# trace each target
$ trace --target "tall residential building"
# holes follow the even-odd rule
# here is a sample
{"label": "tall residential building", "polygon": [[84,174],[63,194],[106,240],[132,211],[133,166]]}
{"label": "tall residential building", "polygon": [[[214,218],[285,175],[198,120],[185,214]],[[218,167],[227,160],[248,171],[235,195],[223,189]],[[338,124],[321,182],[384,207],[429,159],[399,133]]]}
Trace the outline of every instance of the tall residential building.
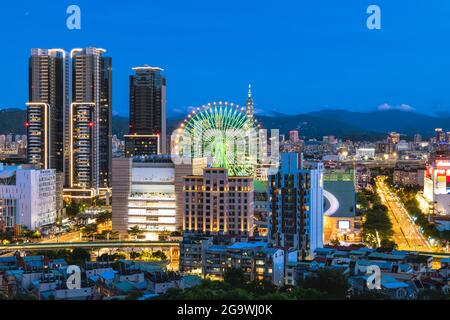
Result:
{"label": "tall residential building", "polygon": [[169,155],[151,155],[153,156],[128,158],[113,158],[113,165],[114,170],[113,181],[113,230],[117,231],[121,234],[126,234],[130,227],[137,226],[144,231],[143,236],[149,240],[157,240],[169,233],[177,230],[176,212],[175,208],[176,204],[175,191],[175,168]]}
{"label": "tall residential building", "polygon": [[415,134],[414,137],[414,143],[417,144],[421,143],[422,142],[422,138],[421,134]]}
{"label": "tall residential building", "polygon": [[251,88],[251,84],[249,84],[248,89],[248,96],[246,102],[246,112],[249,117],[254,117],[254,101],[252,95]]}
{"label": "tall residential building", "polygon": [[72,66],[72,102],[71,106],[69,143],[70,157],[69,193],[73,196],[84,197],[94,197],[111,186],[112,146],[112,58],[104,56],[105,50],[92,47],[83,49],[75,49],[71,50]]}
{"label": "tall residential building", "polygon": [[268,186],[268,191],[269,195],[268,204],[269,220],[268,224],[269,240],[276,246],[280,246],[292,249],[298,251],[298,258],[303,259],[307,257],[311,257],[316,249],[323,246],[323,216],[324,212],[323,183],[323,165],[319,162],[316,169],[304,169],[299,166],[298,153],[281,153],[281,165],[278,173],[269,177]]}
{"label": "tall residential building", "polygon": [[436,142],[438,143],[445,142],[446,140],[445,132],[443,132],[442,128],[436,128],[435,131]]}
{"label": "tall residential building", "polygon": [[49,49],[33,48],[29,60],[29,99],[27,105],[27,120],[26,124],[27,128],[28,144],[28,162],[38,166],[43,169],[54,169],[59,172],[63,172],[68,164],[68,158],[65,158],[66,152],[64,148],[64,132],[67,126],[65,119],[70,106],[69,95],[69,63],[65,51],[61,49]]}
{"label": "tall residential building", "polygon": [[297,143],[299,140],[299,131],[297,130],[293,130],[289,131],[289,139],[291,143]]}
{"label": "tall residential building", "polygon": [[253,177],[232,176],[228,176],[228,170],[223,168],[204,168],[203,175],[193,176],[185,176],[183,180],[184,184],[183,192],[184,196],[184,201],[183,205],[184,213],[183,230],[191,232],[218,234],[245,235],[253,235],[254,194],[253,181]]}
{"label": "tall residential building", "polygon": [[31,167],[23,166],[5,166],[0,163],[0,220],[2,225],[7,228],[12,228],[17,225],[26,226],[28,229],[33,230],[42,226],[52,224],[55,222],[57,215],[56,190],[56,177],[54,169],[47,169],[37,170]]}
{"label": "tall residential building", "polygon": [[400,133],[395,132],[391,132],[388,137],[387,139],[389,143],[390,142],[391,142],[395,144],[399,142],[400,140]]}
{"label": "tall residential building", "polygon": [[129,134],[125,136],[125,155],[129,157],[136,156],[166,153],[166,79],[161,73],[163,69],[156,67],[146,66],[132,68],[136,74],[130,76],[130,115]]}

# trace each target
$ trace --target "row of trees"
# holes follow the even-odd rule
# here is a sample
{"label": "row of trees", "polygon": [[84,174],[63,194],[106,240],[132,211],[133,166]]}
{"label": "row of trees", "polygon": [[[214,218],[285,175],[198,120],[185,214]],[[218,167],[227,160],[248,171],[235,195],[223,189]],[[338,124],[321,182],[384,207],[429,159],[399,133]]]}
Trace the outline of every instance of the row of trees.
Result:
{"label": "row of trees", "polygon": [[381,199],[377,193],[375,184],[373,184],[373,191],[367,190],[358,192],[358,204],[362,212],[363,222],[363,232],[364,241],[374,247],[380,247],[390,251],[396,247],[395,243],[391,240],[393,235],[393,227],[388,214],[388,208],[381,203]]}
{"label": "row of trees", "polygon": [[153,261],[162,261],[167,260],[167,256],[163,251],[159,250],[152,252],[148,250],[143,250],[141,251],[134,251],[130,252],[130,259],[136,260]]}
{"label": "row of trees", "polygon": [[[172,288],[162,295],[151,299],[160,300],[260,300],[345,300],[349,299],[354,300],[386,300],[390,298],[384,290],[373,290],[351,295],[348,277],[342,271],[329,268],[323,268],[300,282],[297,287],[288,286],[278,287],[267,281],[246,281],[242,269],[231,269],[226,272],[224,276],[224,281],[213,281],[205,279],[201,284],[184,290],[180,289]],[[418,299],[428,300],[431,299],[449,299],[449,295],[444,295],[440,290],[424,290],[419,293]]]}
{"label": "row of trees", "polygon": [[69,264],[80,265],[84,265],[84,261],[90,261],[91,255],[90,251],[83,248],[75,248],[72,250],[69,249],[53,250],[37,251],[32,254],[37,256],[41,255],[44,256],[51,260],[54,259],[63,259]]}
{"label": "row of trees", "polygon": [[426,215],[422,211],[416,198],[417,189],[413,188],[402,188],[397,191],[397,193],[403,203],[405,208],[408,212],[410,216],[414,218],[415,222],[423,231],[424,236],[432,238],[438,241],[445,246],[450,243],[450,230],[439,231],[434,223],[431,223]]}
{"label": "row of trees", "polygon": [[226,272],[224,276],[224,281],[214,281],[206,279],[199,285],[184,290],[173,288],[169,289],[164,295],[154,298],[160,300],[222,300],[226,299],[231,300],[251,300],[255,299],[264,300],[283,300],[306,299],[314,300],[319,299],[327,299],[334,300],[347,298],[349,286],[346,276],[337,270],[325,268],[320,270],[314,275],[306,279],[297,287],[286,286],[280,288],[275,286],[272,282],[266,281],[246,281],[242,269],[231,269]]}
{"label": "row of trees", "polygon": [[40,239],[42,236],[39,230],[35,230],[35,231],[29,229],[23,226],[21,229],[19,234],[16,234],[13,228],[9,228],[2,231],[0,231],[0,243],[4,244],[8,244],[12,242],[34,241]]}

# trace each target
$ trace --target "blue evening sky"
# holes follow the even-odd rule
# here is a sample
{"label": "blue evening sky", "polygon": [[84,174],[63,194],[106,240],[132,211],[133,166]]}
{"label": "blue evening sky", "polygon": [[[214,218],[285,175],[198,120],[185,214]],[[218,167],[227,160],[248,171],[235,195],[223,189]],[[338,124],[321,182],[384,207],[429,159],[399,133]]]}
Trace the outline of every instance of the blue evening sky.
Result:
{"label": "blue evening sky", "polygon": [[[148,64],[164,68],[167,81],[169,115],[181,117],[189,107],[220,100],[244,104],[248,83],[252,83],[256,108],[267,112],[302,113],[329,108],[344,108],[355,111],[371,111],[380,106],[411,108],[426,113],[450,110],[450,0],[419,1],[393,0],[301,0],[284,1],[244,0],[133,0],[125,1],[81,0],[27,1],[2,1],[0,8],[0,107],[24,107],[27,100],[27,58],[32,47],[71,49],[75,47],[98,46],[106,49],[113,58],[113,113],[128,115],[128,77],[133,66]],[[380,5],[382,12],[382,30],[368,30],[366,26],[366,8],[371,4]],[[81,30],[67,30],[66,25],[66,9],[71,3],[81,7]]]}

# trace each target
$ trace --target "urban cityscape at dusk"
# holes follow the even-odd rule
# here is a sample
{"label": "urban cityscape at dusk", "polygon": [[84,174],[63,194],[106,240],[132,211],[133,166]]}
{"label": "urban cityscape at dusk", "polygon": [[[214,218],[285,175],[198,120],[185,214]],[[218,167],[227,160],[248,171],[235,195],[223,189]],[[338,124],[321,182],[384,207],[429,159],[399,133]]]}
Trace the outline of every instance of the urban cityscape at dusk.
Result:
{"label": "urban cityscape at dusk", "polygon": [[417,1],[292,1],[269,3],[254,1],[145,1],[115,2],[82,0],[35,3],[31,1],[3,4],[0,22],[4,47],[0,52],[2,71],[0,78],[0,300],[135,300],[161,307],[167,301],[182,301],[167,308],[169,314],[201,317],[280,316],[277,300],[450,300],[450,75],[449,2],[439,0],[428,3]]}

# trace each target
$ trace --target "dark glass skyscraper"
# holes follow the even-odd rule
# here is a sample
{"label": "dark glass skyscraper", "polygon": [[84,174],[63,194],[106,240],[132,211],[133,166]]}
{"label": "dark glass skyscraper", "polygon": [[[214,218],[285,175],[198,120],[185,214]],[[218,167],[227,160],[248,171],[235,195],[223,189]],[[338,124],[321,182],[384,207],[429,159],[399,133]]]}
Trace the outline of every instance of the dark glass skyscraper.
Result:
{"label": "dark glass skyscraper", "polygon": [[45,168],[55,169],[59,172],[63,172],[66,164],[64,145],[65,116],[69,109],[69,63],[66,56],[66,52],[61,49],[49,49],[33,48],[29,60],[29,101],[27,104],[27,118],[28,162],[39,166]]}
{"label": "dark glass skyscraper", "polygon": [[130,115],[129,134],[125,136],[125,148],[126,156],[147,155],[153,154],[166,153],[166,78],[161,74],[162,68],[146,66],[133,68],[135,75],[130,75]]}

